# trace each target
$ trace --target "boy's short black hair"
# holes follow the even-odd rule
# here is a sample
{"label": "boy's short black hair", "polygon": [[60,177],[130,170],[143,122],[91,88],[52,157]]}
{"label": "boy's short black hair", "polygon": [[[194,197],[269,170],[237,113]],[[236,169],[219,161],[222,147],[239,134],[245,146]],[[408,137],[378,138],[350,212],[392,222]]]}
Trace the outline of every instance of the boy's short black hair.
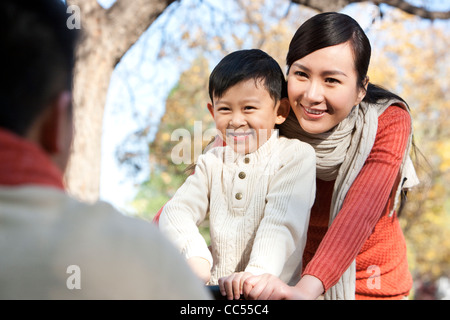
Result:
{"label": "boy's short black hair", "polygon": [[261,81],[271,96],[275,103],[287,96],[286,81],[282,70],[277,62],[269,55],[263,51],[258,49],[249,49],[247,50],[241,50],[230,53],[221,60],[211,73],[209,80],[209,94],[212,102],[214,97],[222,97],[225,92],[231,87],[242,81],[253,79],[256,81]]}
{"label": "boy's short black hair", "polygon": [[74,64],[75,47],[77,42],[79,31],[75,29],[69,29],[67,25],[69,14],[66,7],[61,0],[1,0],[0,5],[0,42],[2,46],[0,53],[1,84],[0,89],[0,126],[22,136],[26,134],[32,124],[48,105],[60,92],[72,89],[72,76]]}

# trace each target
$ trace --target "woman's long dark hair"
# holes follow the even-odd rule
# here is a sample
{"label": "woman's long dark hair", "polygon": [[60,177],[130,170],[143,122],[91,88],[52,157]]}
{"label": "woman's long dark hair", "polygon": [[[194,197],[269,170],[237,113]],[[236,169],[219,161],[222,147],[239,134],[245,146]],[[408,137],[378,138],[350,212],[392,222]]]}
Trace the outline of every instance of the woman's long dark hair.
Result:
{"label": "woman's long dark hair", "polygon": [[[371,45],[366,35],[360,26],[354,19],[347,15],[334,12],[326,12],[314,16],[302,24],[298,29],[291,40],[286,60],[288,68],[296,61],[304,57],[313,52],[323,48],[336,45],[350,41],[351,47],[353,52],[355,67],[358,78],[358,86],[364,88],[371,56]],[[393,98],[403,101],[400,97],[391,92],[369,82],[365,97],[362,101],[375,104]]]}
{"label": "woman's long dark hair", "polygon": [[[317,50],[331,46],[338,45],[349,41],[353,52],[355,68],[357,73],[358,82],[357,84],[360,88],[364,88],[371,56],[371,45],[366,35],[360,26],[354,19],[347,15],[334,12],[327,12],[316,15],[309,19],[300,26],[294,35],[290,43],[289,50],[286,59],[288,70],[294,62]],[[404,100],[397,95],[379,86],[369,82],[364,100],[362,101],[373,104],[379,104],[387,101],[391,99],[396,99],[403,102],[409,108]],[[401,203],[397,214],[399,217],[406,199],[406,193],[402,192]],[[413,154],[417,154],[418,150],[413,137],[412,146]],[[417,157],[414,162],[417,166]]]}

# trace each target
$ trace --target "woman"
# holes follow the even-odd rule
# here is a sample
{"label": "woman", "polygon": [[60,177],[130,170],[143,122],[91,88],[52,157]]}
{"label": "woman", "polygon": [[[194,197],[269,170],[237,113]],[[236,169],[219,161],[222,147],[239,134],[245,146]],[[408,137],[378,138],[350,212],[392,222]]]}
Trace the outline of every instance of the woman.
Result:
{"label": "woman", "polygon": [[317,163],[317,190],[308,231],[308,238],[303,259],[304,267],[302,278],[295,286],[288,286],[277,278],[268,274],[250,278],[244,284],[244,294],[251,299],[316,299],[323,294],[325,299],[401,299],[406,298],[412,285],[412,279],[408,269],[405,242],[394,207],[401,189],[417,184],[417,178],[408,155],[411,142],[411,118],[406,103],[399,97],[370,83],[367,74],[371,51],[370,43],[358,23],[347,15],[336,13],[323,13],[313,17],[300,26],[291,42],[287,56],[288,74],[288,94],[292,109],[287,121],[280,128],[280,133],[290,138],[297,138],[311,144],[316,151]]}

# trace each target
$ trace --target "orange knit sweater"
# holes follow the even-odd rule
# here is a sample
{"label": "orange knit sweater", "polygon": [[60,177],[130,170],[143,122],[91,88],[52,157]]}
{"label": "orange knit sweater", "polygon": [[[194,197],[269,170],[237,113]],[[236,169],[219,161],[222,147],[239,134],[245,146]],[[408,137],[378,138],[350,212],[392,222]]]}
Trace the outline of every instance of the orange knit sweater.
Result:
{"label": "orange knit sweater", "polygon": [[331,199],[334,181],[327,182],[317,179],[316,200],[311,212],[307,243],[304,253],[304,274],[312,275],[321,280],[326,290],[333,286],[356,257],[356,299],[400,299],[407,295],[412,286],[412,279],[408,268],[405,242],[396,213],[389,218],[389,207],[392,201],[391,192],[399,170],[410,131],[410,116],[405,110],[391,105],[379,118],[378,130],[373,148],[362,170],[348,192],[341,210],[329,228],[328,225]]}

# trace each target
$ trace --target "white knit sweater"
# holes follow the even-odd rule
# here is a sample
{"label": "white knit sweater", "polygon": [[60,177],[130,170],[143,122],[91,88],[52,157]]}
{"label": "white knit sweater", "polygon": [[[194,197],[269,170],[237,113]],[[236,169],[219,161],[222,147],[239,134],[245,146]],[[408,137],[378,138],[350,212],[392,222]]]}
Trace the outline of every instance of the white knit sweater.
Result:
{"label": "white knit sweater", "polygon": [[[209,260],[212,266],[210,284],[217,284],[219,278],[241,271],[245,271],[255,274],[272,273],[287,283],[294,284],[300,280],[302,256],[305,244],[310,211],[315,195],[315,152],[310,145],[295,139],[289,139],[273,134],[269,140],[254,152],[246,155],[235,153],[231,147],[220,147],[214,148],[199,157],[194,173],[190,176],[164,208],[159,221],[161,230],[174,242],[186,259],[196,256]],[[210,213],[211,252],[197,227]]]}

